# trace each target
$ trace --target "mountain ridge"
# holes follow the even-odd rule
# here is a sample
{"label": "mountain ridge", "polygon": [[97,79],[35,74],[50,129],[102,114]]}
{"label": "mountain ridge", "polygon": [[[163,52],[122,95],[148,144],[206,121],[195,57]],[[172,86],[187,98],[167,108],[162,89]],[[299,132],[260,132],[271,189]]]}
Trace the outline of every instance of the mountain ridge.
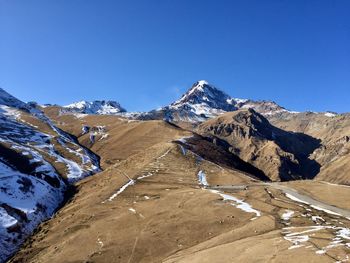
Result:
{"label": "mountain ridge", "polygon": [[[232,97],[225,92],[219,89],[215,86],[204,80],[199,80],[192,85],[181,97],[168,105],[145,112],[128,112],[119,102],[112,100],[98,100],[88,101],[84,100],[62,106],[47,104],[42,105],[43,108],[48,107],[61,107],[61,114],[84,114],[107,115],[116,115],[137,120],[165,120],[173,122],[178,122],[199,123],[211,118],[218,116],[224,113],[241,109],[247,109],[251,108],[268,118],[281,117],[303,113],[301,112],[289,110],[272,100],[261,100],[245,99]],[[325,112],[315,112],[315,114],[322,114],[328,117],[334,117],[340,114],[329,110]]]}
{"label": "mountain ridge", "polygon": [[285,108],[272,101],[265,100],[257,101],[249,99],[234,98],[204,80],[201,80],[194,83],[190,89],[181,96],[181,98],[170,104],[159,109],[140,114],[137,119],[165,119],[169,121],[176,121],[174,122],[182,121],[195,123],[196,122],[201,122],[227,112],[243,109],[252,108],[262,114],[271,115],[287,112],[288,113],[295,113],[287,110]]}
{"label": "mountain ridge", "polygon": [[88,101],[83,100],[78,102],[63,106],[64,109],[68,111],[73,112],[85,114],[93,114],[108,115],[122,113],[127,111],[117,102],[112,100],[95,100],[90,102]]}

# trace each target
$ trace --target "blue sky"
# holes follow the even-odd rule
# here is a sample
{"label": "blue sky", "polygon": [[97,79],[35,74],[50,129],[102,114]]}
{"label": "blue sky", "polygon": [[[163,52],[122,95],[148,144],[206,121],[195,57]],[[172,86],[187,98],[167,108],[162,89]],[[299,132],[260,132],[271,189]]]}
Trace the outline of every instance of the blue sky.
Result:
{"label": "blue sky", "polygon": [[24,101],[34,100],[43,103],[68,104],[76,100],[113,99],[118,101],[129,110],[149,110],[167,104],[176,99],[197,80],[205,79],[234,97],[273,100],[290,109],[299,111],[308,110],[320,111],[331,110],[341,112],[350,111],[350,1],[346,0],[210,0],[128,0],[123,1],[91,0],[0,0],[0,86]]}

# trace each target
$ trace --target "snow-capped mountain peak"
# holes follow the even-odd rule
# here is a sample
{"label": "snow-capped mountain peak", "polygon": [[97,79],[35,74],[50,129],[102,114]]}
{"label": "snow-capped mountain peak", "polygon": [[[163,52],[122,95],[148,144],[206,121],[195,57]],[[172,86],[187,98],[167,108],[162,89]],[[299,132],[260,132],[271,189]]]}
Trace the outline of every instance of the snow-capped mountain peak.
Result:
{"label": "snow-capped mountain peak", "polygon": [[170,108],[177,108],[182,107],[185,105],[193,106],[194,105],[200,105],[203,107],[209,107],[214,109],[227,110],[234,110],[235,108],[231,105],[226,102],[231,99],[227,94],[220,90],[215,87],[204,80],[200,80],[193,84],[192,86],[181,98],[170,105]]}
{"label": "snow-capped mountain peak", "polygon": [[66,108],[73,108],[82,109],[88,105],[88,102],[83,100],[81,101],[80,101],[64,106]]}
{"label": "snow-capped mountain peak", "polygon": [[204,92],[204,88],[207,86],[211,87],[213,86],[210,86],[208,82],[205,80],[199,80],[201,81],[197,81],[195,84],[194,83],[191,89],[189,91],[190,94],[196,91]]}
{"label": "snow-capped mountain peak", "polygon": [[227,112],[234,111],[240,109],[247,109],[251,108],[264,115],[272,115],[290,111],[288,111],[274,102],[270,101],[256,101],[247,99],[233,98],[224,92],[204,80],[200,80],[193,84],[191,88],[178,100],[169,105],[153,111],[139,115],[138,119],[159,119],[161,118],[172,121],[200,122]]}
{"label": "snow-capped mountain peak", "polygon": [[98,100],[90,102],[86,101],[82,100],[84,101],[81,101],[64,106],[65,109],[71,112],[90,114],[111,115],[115,114],[125,112],[127,111],[118,103],[119,102],[113,101]]}

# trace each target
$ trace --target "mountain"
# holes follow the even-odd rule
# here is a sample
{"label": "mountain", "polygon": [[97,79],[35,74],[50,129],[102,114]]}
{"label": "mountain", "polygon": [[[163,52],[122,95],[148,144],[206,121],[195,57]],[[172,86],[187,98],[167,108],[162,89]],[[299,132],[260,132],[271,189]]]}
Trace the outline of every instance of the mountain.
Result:
{"label": "mountain", "polygon": [[74,137],[59,129],[41,111],[29,104],[22,102],[1,89],[0,94],[0,213],[0,262],[2,262],[18,248],[27,236],[31,234],[38,224],[50,217],[60,205],[64,199],[67,190],[71,184],[87,176],[99,172],[99,158],[88,149],[80,145]]}
{"label": "mountain", "polygon": [[[81,114],[100,115],[117,115],[128,119],[141,120],[165,120],[180,123],[189,123],[196,124],[225,113],[242,109],[253,109],[267,118],[273,120],[277,119],[280,120],[293,118],[294,115],[302,114],[300,112],[290,111],[273,101],[265,100],[258,100],[234,98],[204,80],[201,80],[194,83],[191,88],[176,101],[166,106],[146,112],[127,112],[118,102],[114,101],[97,100],[92,102],[82,101],[70,104],[62,107],[57,105],[45,104],[40,106],[43,108],[59,108],[61,114],[73,114],[77,113]],[[321,113],[314,113],[323,115],[330,118],[338,115],[336,112],[328,112]]]}
{"label": "mountain", "polygon": [[273,181],[286,181],[298,179],[309,179],[315,177],[319,169],[319,164],[308,158],[314,150],[319,147],[319,140],[305,134],[299,133],[288,132],[271,125],[265,117],[252,109],[245,109],[227,113],[202,123],[196,129],[198,133],[209,138],[212,142],[225,148],[245,161],[253,165],[263,171],[268,178]]}
{"label": "mountain", "polygon": [[251,108],[264,115],[271,115],[283,112],[289,112],[286,109],[271,101],[258,101],[243,99],[233,98],[204,80],[200,80],[193,84],[191,88],[178,100],[165,107],[145,113],[140,114],[137,118],[145,120],[152,119],[164,119],[177,122],[201,122],[227,112],[234,111],[240,109],[246,109]]}
{"label": "mountain", "polygon": [[[226,112],[230,112],[240,109],[246,109],[251,108],[265,116],[272,115],[272,116],[283,113],[296,113],[287,110],[276,103],[272,101],[256,101],[248,99],[243,99],[233,98],[224,92],[204,80],[200,80],[193,84],[191,88],[178,100],[167,106],[147,112],[128,112],[115,101],[94,101],[90,102],[84,101],[77,102],[69,105],[63,106],[60,112],[63,114],[80,113],[84,114],[107,115],[118,115],[129,119],[148,120],[165,120],[173,122],[179,122],[198,123],[217,116]],[[42,107],[50,107],[50,105],[45,105]]]}
{"label": "mountain", "polygon": [[189,110],[199,116],[204,115],[208,117],[214,115],[215,115],[215,111],[233,111],[237,109],[234,105],[235,103],[227,94],[211,85],[205,80],[202,80],[195,83],[181,98],[170,105],[169,108],[180,111],[184,111]]}
{"label": "mountain", "polygon": [[122,113],[127,111],[117,102],[115,101],[96,100],[91,102],[85,101],[81,101],[71,104],[64,106],[63,107],[65,112],[76,113],[89,114],[110,115]]}
{"label": "mountain", "polygon": [[[9,262],[24,263],[48,262],[52,263],[69,262],[263,262],[330,262],[347,260],[350,222],[346,217],[350,217],[349,187],[311,180],[280,182],[267,182],[259,171],[270,164],[281,163],[281,174],[295,179],[299,173],[292,171],[290,161],[299,169],[300,151],[310,152],[314,146],[308,143],[308,137],[284,131],[275,127],[262,115],[250,109],[229,112],[205,122],[202,136],[182,129],[173,124],[159,120],[141,121],[130,120],[113,115],[65,115],[46,108],[42,109],[59,128],[76,136],[81,144],[88,147],[101,157],[102,172],[76,183],[77,191],[71,201],[67,203],[49,220],[40,226]],[[258,161],[244,162],[235,148],[248,153],[250,146]],[[97,132],[95,140],[91,141],[90,134]],[[266,163],[260,170],[255,167]],[[284,170],[291,170],[292,176]]]}
{"label": "mountain", "polygon": [[0,113],[0,262],[7,260],[12,263],[57,262],[228,262],[236,261],[317,262],[347,261],[349,252],[350,220],[349,187],[328,182],[349,184],[350,120],[348,114],[320,113],[291,113],[272,102],[234,99],[204,81],[197,83],[179,100],[157,112],[154,117],[175,120],[181,116],[186,121],[201,121],[201,123],[191,123],[192,130],[181,128],[182,123],[159,120],[135,120],[137,113],[105,114],[85,114],[55,105],[39,106],[35,103],[25,103],[2,91]]}

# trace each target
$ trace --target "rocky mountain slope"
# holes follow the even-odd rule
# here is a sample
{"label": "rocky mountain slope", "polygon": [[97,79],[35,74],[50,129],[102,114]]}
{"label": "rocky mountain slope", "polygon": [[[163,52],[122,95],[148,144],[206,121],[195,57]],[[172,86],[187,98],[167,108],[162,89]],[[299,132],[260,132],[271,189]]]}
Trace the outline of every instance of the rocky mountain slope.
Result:
{"label": "rocky mountain slope", "polygon": [[[348,125],[350,121],[350,115],[346,114],[338,114],[330,112],[320,113],[307,112],[303,113],[289,111],[275,103],[270,101],[257,101],[233,98],[203,80],[197,82],[178,100],[168,106],[159,109],[144,113],[116,113],[118,116],[132,120],[166,120],[175,123],[183,128],[192,130],[202,122],[223,114],[227,112],[248,109],[253,109],[264,116],[275,126],[283,130],[300,133],[303,133],[320,141],[318,149],[314,148],[315,152],[312,155],[307,148],[304,153],[298,153],[296,158],[294,153],[276,146],[270,140],[269,147],[264,147],[264,151],[270,152],[279,151],[285,161],[278,160],[276,165],[275,160],[264,160],[266,166],[275,167],[274,172],[268,168],[265,169],[272,172],[270,177],[275,179],[292,178],[313,178],[318,170],[317,165],[321,167],[318,175],[316,178],[333,182],[349,183],[349,179],[344,172],[347,168],[348,163],[348,148],[346,138],[350,135]],[[308,161],[307,167],[302,171],[296,171],[292,166],[306,166],[301,160],[306,160],[308,159],[315,161]],[[252,156],[244,156],[240,155],[245,161],[256,157]],[[61,109],[60,115],[70,115],[66,111]],[[281,167],[283,176],[277,175],[280,171],[276,167]],[[248,148],[254,148],[254,142],[249,141],[250,145]],[[102,133],[96,130],[93,133],[97,134]],[[286,160],[290,164],[282,165]],[[299,156],[308,156],[307,158]],[[94,114],[98,113],[94,110]]]}
{"label": "rocky mountain slope", "polygon": [[267,119],[252,109],[247,110],[239,110],[225,114],[202,123],[197,128],[197,132],[210,139],[215,144],[220,145],[261,170],[273,181],[280,180],[285,181],[299,179],[313,178],[319,172],[319,165],[308,157],[319,145],[319,141],[310,136],[299,133],[287,132],[271,125]]}
{"label": "rocky mountain slope", "polygon": [[329,181],[337,183],[350,184],[350,178],[347,172],[350,167],[350,145],[349,141],[350,135],[350,114],[317,113],[310,112],[306,112],[292,115],[286,113],[281,116],[270,116],[269,119],[273,124],[282,129],[292,131],[304,133],[320,140],[321,144],[319,148],[315,150],[311,157],[317,161],[321,166],[321,169],[316,179]]}
{"label": "rocky mountain slope", "polygon": [[[83,116],[65,115],[60,114],[59,108],[45,108],[45,113],[61,128],[76,136],[81,144],[98,153],[101,158],[101,164],[102,168],[107,168],[111,165],[123,161],[131,155],[136,154],[140,149],[144,149],[158,143],[173,141],[212,161],[246,174],[251,177],[263,180],[270,180],[260,170],[242,160],[237,156],[218,147],[200,136],[189,131],[184,130],[173,124],[159,120],[141,121],[125,119],[119,116],[113,116],[87,115]],[[187,138],[185,140],[176,138]]]}
{"label": "rocky mountain slope", "polygon": [[39,110],[17,99],[0,89],[0,212],[0,263],[14,252],[28,235],[33,231],[36,226],[44,220],[50,217],[63,201],[68,185],[87,176],[99,171],[99,158],[86,148],[81,146],[74,138],[58,128]]}
{"label": "rocky mountain slope", "polygon": [[[234,262],[238,260],[242,262],[323,262],[346,261],[350,249],[347,245],[349,236],[349,205],[347,199],[349,188],[317,182],[302,182],[301,186],[288,183],[265,183],[253,178],[244,173],[207,159],[187,148],[190,134],[174,126],[158,125],[159,121],[137,122],[139,130],[145,123],[156,126],[161,133],[169,134],[171,130],[176,130],[172,141],[167,137],[157,140],[151,136],[144,137],[145,144],[137,149],[131,144],[121,144],[109,153],[113,155],[129,147],[133,154],[124,156],[123,160],[113,163],[96,176],[89,177],[77,183],[78,192],[71,201],[56,214],[54,218],[41,225],[36,233],[26,243],[10,262],[148,262]],[[106,126],[118,117],[112,116],[93,116],[95,122]],[[141,137],[138,133],[120,133],[119,140],[126,140],[138,141]],[[117,126],[113,129],[108,130],[109,136],[118,131]],[[109,142],[102,151],[113,146]],[[117,124],[123,127],[127,121]],[[82,121],[92,116],[84,116]]]}
{"label": "rocky mountain slope", "polygon": [[46,115],[55,122],[57,126],[73,135],[78,139],[79,143],[98,153],[101,159],[100,162],[103,170],[109,166],[125,159],[129,156],[136,153],[140,150],[148,147],[159,142],[170,141],[177,137],[190,136],[192,133],[179,128],[167,122],[157,120],[147,121],[130,120],[121,116],[109,115],[82,115],[62,114],[59,107],[48,107],[43,109]]}

